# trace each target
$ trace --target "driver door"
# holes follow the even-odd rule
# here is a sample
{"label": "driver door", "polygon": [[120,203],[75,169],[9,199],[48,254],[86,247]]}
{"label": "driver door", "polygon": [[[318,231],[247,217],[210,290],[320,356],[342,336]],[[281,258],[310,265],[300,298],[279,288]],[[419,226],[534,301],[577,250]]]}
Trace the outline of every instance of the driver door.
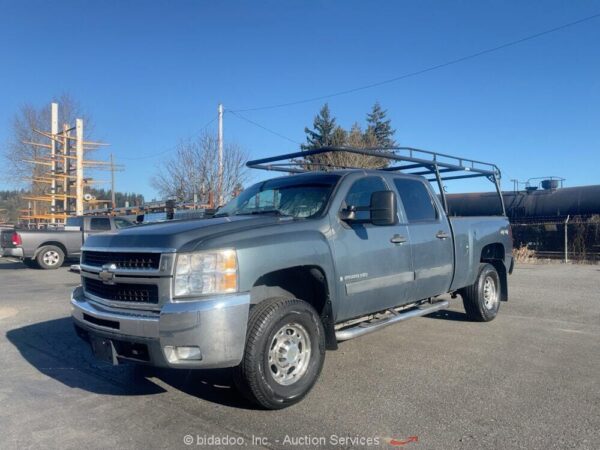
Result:
{"label": "driver door", "polygon": [[334,219],[333,247],[336,261],[338,294],[341,301],[338,313],[338,320],[343,320],[390,308],[410,301],[414,280],[408,230],[404,220],[399,220],[396,225],[386,226],[376,226],[370,223],[370,211],[356,211],[356,221],[348,222],[340,220],[338,211],[351,205],[357,207],[369,207],[372,192],[390,190],[382,177],[375,175],[360,178],[352,182]]}

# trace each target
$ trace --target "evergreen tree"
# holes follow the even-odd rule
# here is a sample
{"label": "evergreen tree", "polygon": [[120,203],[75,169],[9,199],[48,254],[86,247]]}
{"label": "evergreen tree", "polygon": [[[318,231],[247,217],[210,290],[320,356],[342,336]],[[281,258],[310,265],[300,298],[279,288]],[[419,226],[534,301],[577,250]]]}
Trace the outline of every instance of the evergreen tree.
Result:
{"label": "evergreen tree", "polygon": [[393,137],[395,130],[391,128],[391,120],[387,119],[387,110],[383,110],[378,101],[373,106],[371,112],[367,116],[366,140],[375,142],[377,146],[385,148],[394,147],[396,144]]}
{"label": "evergreen tree", "polygon": [[330,140],[330,144],[327,144],[336,147],[342,147],[346,145],[347,143],[347,138],[348,134],[346,130],[339,126],[336,126],[336,127],[333,132]]}
{"label": "evergreen tree", "polygon": [[[367,122],[368,126],[364,133],[358,123],[354,123],[349,131],[336,124],[336,120],[331,114],[328,104],[324,104],[314,120],[312,129],[305,127],[306,143],[301,145],[302,150],[310,150],[328,146],[335,147],[369,148],[374,147],[386,148],[393,147],[395,143],[392,137],[395,131],[391,128],[390,120],[386,119],[386,111],[382,109],[379,103],[375,103],[371,113],[367,115]],[[330,170],[334,168],[354,167],[375,168],[385,167],[389,165],[389,160],[374,156],[342,151],[338,152],[304,156],[301,160],[306,170]]]}
{"label": "evergreen tree", "polygon": [[336,119],[331,116],[328,104],[326,102],[320,110],[318,115],[314,118],[312,130],[305,126],[306,139],[306,143],[301,146],[302,150],[307,150],[334,145],[334,136],[337,132],[337,139],[338,141],[341,133],[337,130],[340,128],[336,123]]}

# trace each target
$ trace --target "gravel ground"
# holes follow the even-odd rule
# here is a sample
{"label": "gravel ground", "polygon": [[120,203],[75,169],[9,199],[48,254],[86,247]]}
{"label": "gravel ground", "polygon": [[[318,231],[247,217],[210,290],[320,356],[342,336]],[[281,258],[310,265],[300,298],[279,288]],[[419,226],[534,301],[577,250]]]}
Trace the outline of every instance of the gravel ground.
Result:
{"label": "gravel ground", "polygon": [[290,448],[375,447],[379,448],[452,449],[522,448],[527,449],[600,448],[600,266],[519,265],[510,279],[510,302],[502,304],[498,319],[486,324],[467,322],[459,299],[449,309],[430,316],[411,320],[341,344],[338,351],[328,353],[322,376],[311,394],[302,403],[282,411],[261,411],[244,401],[231,386],[231,374],[228,370],[195,372],[141,369],[131,365],[109,366],[94,360],[87,346],[75,337],[69,317],[68,295],[79,279],[65,268],[54,271],[33,270],[0,258],[0,448],[137,448],[242,447]]}

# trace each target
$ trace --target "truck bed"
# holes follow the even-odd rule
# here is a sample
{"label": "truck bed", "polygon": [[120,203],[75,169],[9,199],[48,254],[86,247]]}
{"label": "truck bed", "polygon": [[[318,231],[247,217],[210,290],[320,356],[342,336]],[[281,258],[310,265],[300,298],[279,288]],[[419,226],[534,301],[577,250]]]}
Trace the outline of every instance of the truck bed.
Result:
{"label": "truck bed", "polygon": [[70,257],[78,255],[83,241],[82,235],[82,231],[60,230],[16,230],[22,238],[23,257],[28,258],[34,257],[35,253],[41,246],[52,242],[60,244],[66,251],[66,255]]}
{"label": "truck bed", "polygon": [[456,290],[473,284],[478,273],[477,267],[481,261],[477,258],[472,257],[472,255],[481,255],[482,250],[485,246],[499,241],[503,242],[505,251],[512,246],[509,230],[510,226],[508,218],[504,216],[479,216],[475,217],[450,217],[449,220],[453,231],[454,241],[455,267],[451,290]]}

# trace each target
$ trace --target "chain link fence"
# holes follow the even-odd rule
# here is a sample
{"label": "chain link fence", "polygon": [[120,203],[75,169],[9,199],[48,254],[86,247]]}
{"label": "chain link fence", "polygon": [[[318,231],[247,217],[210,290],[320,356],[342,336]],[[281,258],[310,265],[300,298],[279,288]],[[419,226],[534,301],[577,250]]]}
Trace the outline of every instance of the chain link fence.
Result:
{"label": "chain link fence", "polygon": [[544,259],[557,259],[565,261],[595,263],[600,262],[600,214],[589,217],[579,217],[581,216],[542,219],[536,218],[535,221],[516,220],[511,224],[517,257]]}

